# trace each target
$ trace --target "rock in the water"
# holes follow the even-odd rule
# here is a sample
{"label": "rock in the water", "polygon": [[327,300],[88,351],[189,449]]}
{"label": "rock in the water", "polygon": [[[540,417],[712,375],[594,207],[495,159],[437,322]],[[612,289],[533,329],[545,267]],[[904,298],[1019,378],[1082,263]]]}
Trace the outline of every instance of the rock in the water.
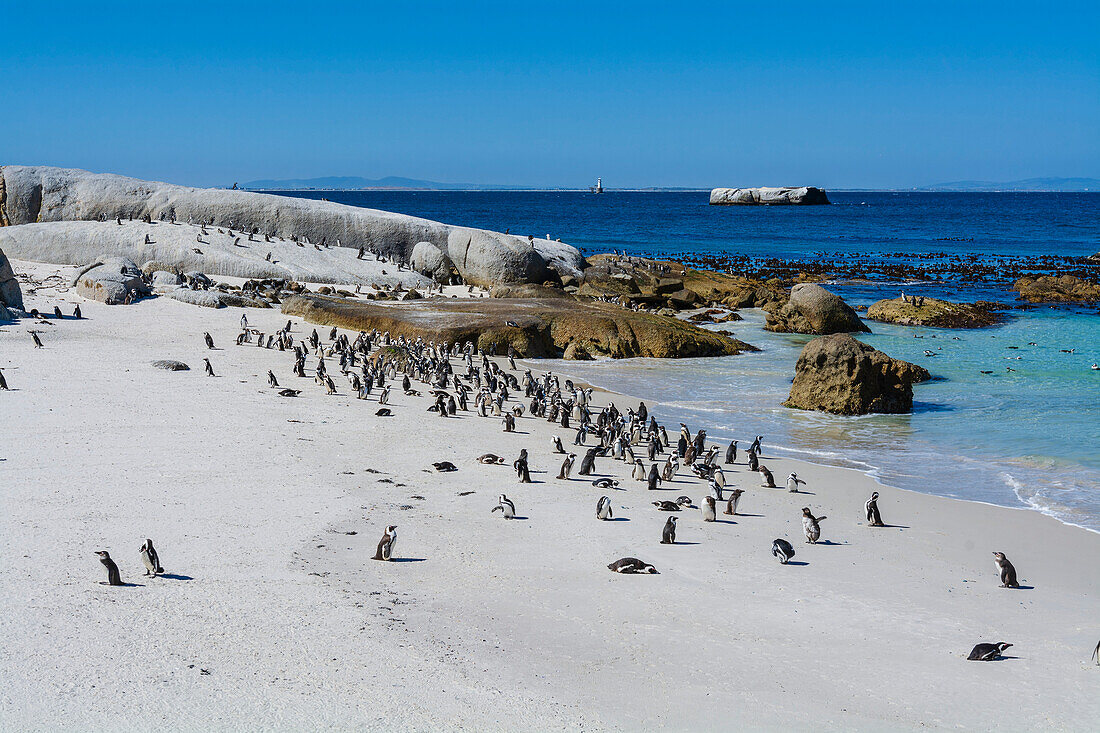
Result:
{"label": "rock in the water", "polygon": [[12,318],[7,308],[23,310],[23,303],[21,291],[19,284],[15,277],[13,269],[10,262],[2,249],[0,249],[0,317],[7,321]]}
{"label": "rock in the water", "polygon": [[793,287],[787,303],[767,314],[765,329],[784,333],[825,334],[856,332],[869,332],[870,330],[860,319],[853,309],[838,296],[822,287],[812,283],[800,283]]}
{"label": "rock in the water", "polygon": [[1020,299],[1035,303],[1045,302],[1090,303],[1100,302],[1100,284],[1069,275],[1057,276],[1046,275],[1037,277],[1021,277],[1014,284],[1012,288],[1020,293]]}
{"label": "rock in the water", "polygon": [[796,363],[796,372],[788,400],[783,404],[792,408],[821,411],[844,415],[857,415],[871,413],[908,413],[912,410],[913,384],[931,378],[927,370],[905,361],[894,359],[846,334],[833,334],[814,339],[805,346]]}
{"label": "rock in the water", "polygon": [[761,187],[759,188],[715,188],[710,192],[710,205],[822,205],[830,203],[824,190],[814,187]]}
{"label": "rock in the water", "polygon": [[180,371],[189,370],[189,366],[185,363],[174,360],[158,360],[153,362],[152,361],[152,366],[169,371]]}
{"label": "rock in the water", "polygon": [[999,304],[983,301],[972,303],[957,303],[931,298],[916,298],[917,306],[910,297],[903,301],[900,297],[895,299],[886,299],[878,301],[868,308],[867,319],[907,326],[919,326],[943,328],[979,328],[997,324],[1003,320],[998,311],[1002,308]]}
{"label": "rock in the water", "polygon": [[126,303],[128,295],[131,300],[149,294],[150,290],[143,280],[141,270],[133,261],[123,257],[99,257],[91,264],[83,268],[74,279],[72,284],[82,296],[111,305]]}
{"label": "rock in the water", "polygon": [[[276,265],[266,260],[266,236],[303,243],[311,258],[328,248],[317,249],[313,244],[342,245],[355,251],[360,247],[377,249],[391,261],[409,262],[416,244],[429,241],[449,257],[467,283],[489,287],[496,283],[523,282],[540,283],[567,275],[577,276],[587,263],[577,250],[569,245],[450,225],[409,216],[322,201],[225,189],[199,189],[71,169],[0,165],[0,183],[5,189],[0,218],[14,230],[38,222],[68,222],[105,219],[112,227],[117,216],[125,223],[148,216],[154,221],[173,218],[179,222],[207,223],[236,230],[229,243],[243,256],[232,258],[233,266],[253,268],[248,272],[231,273],[219,270],[217,261],[182,264],[166,258],[161,263],[196,268],[215,274],[320,281],[317,277],[274,269]],[[101,235],[130,246],[144,238],[121,240],[123,227],[117,233]],[[193,255],[206,256],[206,249],[192,235]],[[79,246],[79,236],[67,236],[64,245]],[[174,247],[167,254],[182,258],[186,253]],[[309,260],[301,256],[296,267],[308,267]],[[358,280],[330,279],[325,281],[353,284]],[[245,232],[256,230],[255,241],[249,241]],[[211,247],[217,232],[205,239]],[[61,236],[59,231],[49,230],[50,236]],[[61,244],[47,241],[53,250]],[[100,243],[100,252],[112,251]]]}
{"label": "rock in the water", "polygon": [[485,351],[495,346],[498,353],[505,353],[510,345],[520,356],[556,358],[625,357],[641,356],[663,358],[730,355],[755,350],[752,346],[673,318],[625,310],[615,305],[567,298],[509,299],[436,299],[405,302],[371,302],[306,295],[287,298],[282,304],[282,311],[321,325],[336,326],[358,331],[384,330],[395,336],[438,342],[472,342]]}

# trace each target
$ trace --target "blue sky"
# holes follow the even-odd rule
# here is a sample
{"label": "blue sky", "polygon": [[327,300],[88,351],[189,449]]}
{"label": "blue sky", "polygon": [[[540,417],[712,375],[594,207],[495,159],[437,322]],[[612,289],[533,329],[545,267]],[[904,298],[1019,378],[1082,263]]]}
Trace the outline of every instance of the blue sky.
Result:
{"label": "blue sky", "polygon": [[257,179],[330,175],[405,176],[445,181],[581,186],[601,175],[610,186],[811,184],[832,187],[903,187],[960,179],[1006,180],[1039,176],[1100,176],[1100,4],[1096,3],[770,3],[218,3],[70,3],[8,3],[0,16],[0,162],[52,164],[205,186]]}

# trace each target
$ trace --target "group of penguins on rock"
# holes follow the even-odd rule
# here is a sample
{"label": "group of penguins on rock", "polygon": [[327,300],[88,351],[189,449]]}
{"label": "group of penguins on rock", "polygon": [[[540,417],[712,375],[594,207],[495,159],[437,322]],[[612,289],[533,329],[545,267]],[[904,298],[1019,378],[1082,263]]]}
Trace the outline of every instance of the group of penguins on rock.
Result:
{"label": "group of penguins on rock", "polygon": [[[315,328],[306,340],[294,341],[289,320],[282,329],[268,336],[249,327],[244,314],[237,342],[294,354],[292,374],[306,379],[306,357],[315,356],[314,381],[330,394],[339,394],[325,359],[330,359],[357,398],[366,400],[378,389],[377,403],[388,405],[391,385],[399,382],[405,396],[423,396],[412,386],[415,379],[434,398],[427,410],[444,419],[472,409],[479,416],[500,418],[503,432],[513,432],[518,417],[542,418],[567,430],[575,429],[573,446],[587,446],[576,474],[586,476],[596,473],[596,458],[609,458],[633,466],[632,477],[655,490],[685,467],[711,488],[701,508],[702,521],[716,522],[717,506],[725,501],[724,514],[736,516],[743,489],[728,490],[722,466],[736,463],[739,443],[736,439],[725,448],[723,465],[718,463],[720,447],[707,444],[706,430],[700,430],[693,436],[683,422],[674,448],[667,433],[643,403],[623,413],[612,403],[601,409],[592,404],[592,392],[548,371],[536,377],[529,368],[518,378],[489,357],[496,357],[495,345],[485,354],[471,342],[448,344],[390,335],[387,331],[360,332],[352,341],[333,326],[325,343]],[[747,468],[761,475],[762,487],[777,488],[771,472],[760,462],[762,437],[757,435],[746,452]],[[658,574],[657,567],[636,557],[623,557],[607,565],[611,571],[623,574]],[[827,518],[802,507],[802,527],[807,544],[816,544],[821,536],[821,522]],[[995,552],[995,563],[1002,588],[1020,588],[1014,567],[1003,553]],[[372,559],[389,562],[395,555],[397,525],[388,525]],[[1012,643],[998,642],[976,644],[968,660],[997,660]],[[551,438],[553,453],[566,455],[556,479],[569,480],[578,454],[567,452],[559,435]],[[879,493],[874,491],[863,507],[868,526],[885,528],[878,506]],[[793,545],[785,538],[775,538],[770,551],[784,566],[796,555]],[[652,502],[658,510],[672,513],[695,507],[691,497],[681,496],[674,501],[660,500]],[[150,539],[140,549],[148,574],[164,573]],[[512,464],[520,483],[531,483],[528,452],[524,448]],[[511,520],[518,517],[514,501],[502,493],[491,511]],[[98,552],[112,586],[121,584],[118,568],[105,550]],[[596,501],[596,516],[599,521],[613,519],[612,499],[605,494]],[[677,516],[666,518],[661,534],[661,544],[675,544]],[[269,386],[285,397],[296,397],[302,390],[281,388],[273,371],[268,371]],[[786,490],[795,494],[806,482],[792,472],[786,479]],[[591,481],[594,488],[619,489],[619,481],[602,477]],[[488,452],[476,459],[483,464],[505,465],[505,458]],[[432,464],[440,473],[459,470],[452,462],[442,461]],[[517,372],[514,349],[509,345],[506,356],[511,372]],[[392,414],[390,408],[380,407],[375,414],[383,418]],[[208,332],[203,336],[208,349],[216,348]],[[637,453],[644,452],[651,464],[649,471]],[[457,372],[452,359],[465,367]],[[1094,655],[1100,664],[1100,643]],[[207,374],[214,374],[207,359]]]}

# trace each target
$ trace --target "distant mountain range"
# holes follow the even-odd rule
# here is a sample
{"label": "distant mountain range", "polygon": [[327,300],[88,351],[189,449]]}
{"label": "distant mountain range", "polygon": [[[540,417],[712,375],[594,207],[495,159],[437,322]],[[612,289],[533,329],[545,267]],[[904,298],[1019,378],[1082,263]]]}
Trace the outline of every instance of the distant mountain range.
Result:
{"label": "distant mountain range", "polygon": [[506,190],[524,187],[488,184],[447,183],[393,176],[376,179],[369,179],[357,176],[330,176],[304,179],[269,179],[257,180],[239,184],[240,188],[252,190],[309,190],[313,189],[328,190],[390,189],[403,190],[413,189],[428,190]]}
{"label": "distant mountain range", "polygon": [[[240,188],[251,190],[409,190],[458,191],[548,190],[584,190],[584,187],[570,188],[563,187],[460,183],[448,183],[395,176],[373,179],[356,176],[329,176],[324,177],[297,179],[262,179],[239,184]],[[1100,191],[1100,178],[1032,178],[1008,182],[962,181],[942,183],[910,189],[892,189],[928,192],[1069,192]],[[683,191],[706,190],[683,187],[650,187],[628,189],[638,191]],[[831,190],[870,190],[835,188]]]}
{"label": "distant mountain range", "polygon": [[957,181],[916,188],[920,191],[969,192],[995,192],[999,191],[1018,192],[1071,192],[1100,191],[1100,179],[1094,178],[1032,178],[1006,182],[970,181]]}

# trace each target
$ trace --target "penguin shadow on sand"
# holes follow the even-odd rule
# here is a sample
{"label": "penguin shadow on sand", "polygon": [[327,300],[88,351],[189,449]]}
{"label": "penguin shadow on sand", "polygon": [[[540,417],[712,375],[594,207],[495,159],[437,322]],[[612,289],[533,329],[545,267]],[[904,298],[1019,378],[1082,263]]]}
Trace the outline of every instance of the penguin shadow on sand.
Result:
{"label": "penguin shadow on sand", "polygon": [[391,557],[388,562],[400,563],[409,562],[425,562],[427,558],[411,557]]}
{"label": "penguin shadow on sand", "polygon": [[184,581],[191,581],[195,579],[191,576],[185,575],[177,573],[160,573],[155,577],[173,580]]}
{"label": "penguin shadow on sand", "polygon": [[790,560],[784,565],[789,566],[808,566],[809,564],[808,562],[796,560]]}

